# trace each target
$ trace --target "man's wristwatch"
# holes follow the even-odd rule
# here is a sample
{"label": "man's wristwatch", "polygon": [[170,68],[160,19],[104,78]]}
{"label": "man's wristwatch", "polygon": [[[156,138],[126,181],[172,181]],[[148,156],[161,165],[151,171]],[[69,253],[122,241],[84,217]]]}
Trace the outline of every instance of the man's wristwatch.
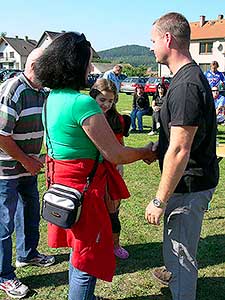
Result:
{"label": "man's wristwatch", "polygon": [[153,205],[158,208],[164,208],[166,205],[166,203],[161,201],[162,200],[160,200],[156,198],[152,200]]}

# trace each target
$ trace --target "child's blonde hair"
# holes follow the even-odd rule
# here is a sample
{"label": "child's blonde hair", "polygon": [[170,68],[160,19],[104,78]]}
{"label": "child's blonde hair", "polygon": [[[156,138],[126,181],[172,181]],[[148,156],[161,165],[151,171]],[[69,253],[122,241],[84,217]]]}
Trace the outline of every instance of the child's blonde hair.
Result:
{"label": "child's blonde hair", "polygon": [[117,89],[114,83],[110,80],[103,78],[99,78],[92,87],[90,91],[90,96],[95,99],[96,99],[97,96],[104,91],[108,92],[112,92],[114,95],[114,102],[117,98]]}

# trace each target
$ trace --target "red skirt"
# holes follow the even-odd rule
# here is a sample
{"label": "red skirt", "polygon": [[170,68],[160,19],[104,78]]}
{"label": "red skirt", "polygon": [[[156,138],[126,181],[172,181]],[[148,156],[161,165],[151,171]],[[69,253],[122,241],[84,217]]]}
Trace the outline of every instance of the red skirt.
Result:
{"label": "red skirt", "polygon": [[[81,215],[79,221],[70,229],[64,229],[52,224],[48,224],[48,242],[49,246],[54,248],[65,247],[70,247],[73,249],[72,262],[73,266],[97,278],[111,282],[115,271],[115,258],[113,250],[113,244],[111,224],[108,212],[104,200],[105,193],[107,184],[107,190],[111,198],[115,200],[128,198],[130,195],[122,178],[114,166],[106,161],[99,164],[93,180],[84,198]],[[53,160],[47,156],[48,174],[51,183],[60,183],[77,189],[82,192],[86,183],[86,179],[93,167],[94,161],[90,159],[64,160]]]}

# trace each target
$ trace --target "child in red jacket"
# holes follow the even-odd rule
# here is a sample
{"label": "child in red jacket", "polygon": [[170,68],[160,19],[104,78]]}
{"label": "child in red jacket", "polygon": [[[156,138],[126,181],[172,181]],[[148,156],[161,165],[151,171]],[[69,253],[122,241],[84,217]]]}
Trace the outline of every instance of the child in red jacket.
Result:
{"label": "child in red jacket", "polygon": [[[117,91],[116,87],[112,81],[101,78],[103,79],[98,79],[91,89],[90,94],[98,103],[103,111],[110,126],[115,134],[116,137],[121,144],[123,144],[123,136],[128,136],[129,129],[130,125],[130,117],[125,115],[123,116],[118,113],[116,109],[115,102],[117,98]],[[114,254],[118,257],[122,259],[127,259],[129,256],[129,252],[120,246],[119,238],[121,229],[121,226],[119,218],[119,212],[120,200],[111,200],[107,192],[105,197],[106,203],[110,216],[112,226],[114,246]],[[123,166],[119,165],[117,168],[121,176],[123,175]]]}

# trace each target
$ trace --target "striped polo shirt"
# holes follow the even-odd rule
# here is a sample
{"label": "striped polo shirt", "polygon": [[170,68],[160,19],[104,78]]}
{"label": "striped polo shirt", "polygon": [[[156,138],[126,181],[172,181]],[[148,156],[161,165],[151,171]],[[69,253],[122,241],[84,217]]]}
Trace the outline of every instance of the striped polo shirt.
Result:
{"label": "striped polo shirt", "polygon": [[[44,90],[40,90],[34,89],[24,75],[23,73],[19,77],[13,78],[8,80],[0,86],[0,134],[4,136],[11,136],[24,153],[32,155],[39,155],[41,150],[43,137],[42,112],[43,105],[47,95]],[[0,148],[0,179],[13,179],[25,176],[30,176],[31,174],[27,172],[19,162],[15,160]]]}

